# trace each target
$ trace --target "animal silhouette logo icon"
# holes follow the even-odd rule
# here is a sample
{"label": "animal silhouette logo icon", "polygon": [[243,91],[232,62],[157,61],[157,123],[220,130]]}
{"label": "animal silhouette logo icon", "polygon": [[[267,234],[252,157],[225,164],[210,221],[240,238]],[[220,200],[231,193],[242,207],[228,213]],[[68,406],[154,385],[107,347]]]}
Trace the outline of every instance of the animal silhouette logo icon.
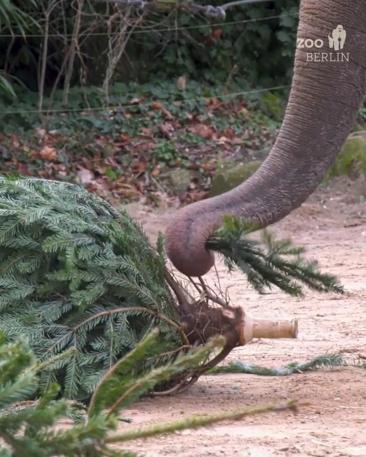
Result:
{"label": "animal silhouette logo icon", "polygon": [[329,47],[332,48],[336,51],[342,50],[344,46],[346,38],[346,31],[342,25],[337,25],[337,27],[332,31],[331,35],[328,35],[329,43]]}

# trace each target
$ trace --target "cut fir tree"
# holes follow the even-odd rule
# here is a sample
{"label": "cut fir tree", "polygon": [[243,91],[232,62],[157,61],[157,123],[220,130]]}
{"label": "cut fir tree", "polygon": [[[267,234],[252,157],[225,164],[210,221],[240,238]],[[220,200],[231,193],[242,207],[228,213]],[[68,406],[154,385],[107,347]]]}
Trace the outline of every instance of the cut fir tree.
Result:
{"label": "cut fir tree", "polygon": [[[53,382],[59,383],[64,397],[85,400],[89,398],[106,372],[128,353],[155,327],[159,329],[161,349],[153,354],[146,353],[142,363],[130,366],[128,375],[136,376],[152,368],[171,362],[194,346],[203,344],[216,335],[223,335],[227,342],[218,353],[211,353],[199,366],[181,371],[168,383],[155,387],[156,393],[171,392],[186,387],[224,358],[234,347],[244,344],[254,337],[296,337],[296,322],[251,321],[242,308],[230,305],[222,296],[221,291],[214,291],[201,279],[196,282],[188,278],[186,284],[179,282],[165,263],[163,239],[159,238],[156,248],[152,247],[141,229],[125,212],[118,211],[102,199],[78,186],[60,182],[32,179],[4,179],[0,181],[0,328],[10,340],[24,335],[41,363],[57,356],[53,364],[41,373],[41,388],[46,390]],[[299,295],[303,284],[320,291],[342,291],[335,278],[319,272],[315,263],[304,261],[301,250],[292,246],[290,242],[277,242],[267,234],[262,241],[265,247],[247,237],[249,225],[228,217],[223,226],[208,242],[207,247],[223,255],[230,268],[239,267],[258,292],[274,285],[290,294]]]}
{"label": "cut fir tree", "polygon": [[107,372],[94,392],[87,411],[81,403],[56,398],[58,394],[58,385],[52,384],[42,393],[36,401],[28,401],[37,391],[39,383],[38,372],[46,367],[49,362],[41,364],[35,360],[30,350],[22,340],[6,344],[0,332],[0,457],[138,457],[135,453],[121,449],[121,445],[140,439],[214,424],[224,420],[236,420],[271,411],[296,410],[299,405],[293,401],[254,406],[207,415],[189,417],[164,424],[158,422],[148,427],[135,427],[124,429],[119,419],[121,412],[138,397],[163,380],[168,380],[186,368],[190,368],[200,364],[215,347],[220,348],[224,343],[223,338],[219,336],[212,339],[206,344],[179,356],[173,362],[148,371],[141,377],[126,377],[124,372],[132,364],[137,365],[145,356],[146,352],[154,353],[158,348],[159,335],[157,331],[152,331],[137,344],[135,348],[119,361],[117,365]]}

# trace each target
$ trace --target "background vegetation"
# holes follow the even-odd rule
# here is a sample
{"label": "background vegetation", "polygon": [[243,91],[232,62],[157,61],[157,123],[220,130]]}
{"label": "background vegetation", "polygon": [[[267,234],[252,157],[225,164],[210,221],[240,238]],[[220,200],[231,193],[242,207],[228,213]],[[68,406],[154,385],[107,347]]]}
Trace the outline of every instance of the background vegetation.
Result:
{"label": "background vegetation", "polygon": [[[168,197],[178,197],[180,202],[190,202],[227,189],[253,172],[269,150],[282,117],[290,82],[298,14],[298,0],[258,2],[238,5],[226,10],[226,17],[213,17],[185,10],[173,0],[158,0],[144,4],[154,6],[141,9],[141,5],[124,7],[120,2],[88,0],[0,0],[0,167],[3,174],[37,175],[46,178],[76,181],[105,196],[111,196],[121,201],[144,198],[149,203],[157,204]],[[347,159],[347,170],[357,168],[362,151]],[[222,0],[205,1],[201,5],[223,5]],[[363,125],[365,109],[360,116]]]}
{"label": "background vegetation", "polygon": [[[56,89],[63,89],[63,102],[68,103],[70,87],[77,85],[84,87],[103,84],[106,93],[111,82],[146,82],[176,78],[184,74],[190,77],[209,84],[235,82],[243,87],[289,82],[297,22],[297,0],[241,5],[227,10],[226,19],[208,19],[203,15],[195,15],[178,10],[174,4],[166,3],[165,11],[159,11],[162,5],[158,3],[155,9],[143,11],[131,8],[123,8],[118,4],[88,0],[32,0],[28,2],[13,0],[0,0],[0,64],[3,87],[16,83],[42,96]],[[223,4],[216,0],[208,4]]]}
{"label": "background vegetation", "polygon": [[[281,118],[289,84],[297,21],[297,0],[273,1],[236,6],[226,11],[226,18],[215,18],[178,9],[175,3],[154,2],[154,8],[123,8],[121,4],[88,0],[33,0],[26,2],[15,0],[0,0],[0,166],[3,173],[39,176],[80,182],[103,195],[107,192],[121,201],[147,196],[150,203],[160,202],[161,194],[176,195],[182,202],[200,199],[210,191],[212,178],[228,153],[264,157]],[[203,4],[223,5],[217,0]]]}

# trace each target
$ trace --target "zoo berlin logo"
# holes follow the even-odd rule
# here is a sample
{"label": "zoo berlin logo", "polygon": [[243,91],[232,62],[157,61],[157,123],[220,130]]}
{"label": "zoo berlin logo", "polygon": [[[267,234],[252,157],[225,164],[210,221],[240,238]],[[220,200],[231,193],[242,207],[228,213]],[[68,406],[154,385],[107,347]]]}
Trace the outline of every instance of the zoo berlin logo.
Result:
{"label": "zoo berlin logo", "polygon": [[302,38],[297,38],[297,48],[307,50],[306,57],[306,62],[349,62],[350,54],[349,52],[343,52],[346,41],[347,33],[342,25],[337,25],[335,29],[328,35],[328,39],[329,49],[335,51],[325,51],[325,40],[319,38],[314,40],[309,38],[306,39]]}

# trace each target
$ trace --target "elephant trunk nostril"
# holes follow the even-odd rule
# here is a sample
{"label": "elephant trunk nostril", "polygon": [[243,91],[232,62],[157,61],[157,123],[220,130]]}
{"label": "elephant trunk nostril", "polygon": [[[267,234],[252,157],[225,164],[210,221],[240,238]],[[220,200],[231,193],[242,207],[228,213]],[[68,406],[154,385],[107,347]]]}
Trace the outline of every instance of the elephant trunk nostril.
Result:
{"label": "elephant trunk nostril", "polygon": [[187,276],[197,277],[205,275],[213,266],[215,262],[213,253],[205,249],[205,252],[201,253],[195,252],[194,256],[190,255],[187,249],[185,253],[188,255],[184,255],[178,250],[180,249],[176,250],[174,245],[170,244],[166,246],[167,248],[168,255],[173,264],[179,271]]}
{"label": "elephant trunk nostril", "polygon": [[205,247],[206,241],[208,237],[203,225],[201,227],[182,217],[170,224],[166,232],[166,248],[167,254],[172,263],[179,271],[188,276],[203,276],[211,269],[215,262],[214,254]]}

